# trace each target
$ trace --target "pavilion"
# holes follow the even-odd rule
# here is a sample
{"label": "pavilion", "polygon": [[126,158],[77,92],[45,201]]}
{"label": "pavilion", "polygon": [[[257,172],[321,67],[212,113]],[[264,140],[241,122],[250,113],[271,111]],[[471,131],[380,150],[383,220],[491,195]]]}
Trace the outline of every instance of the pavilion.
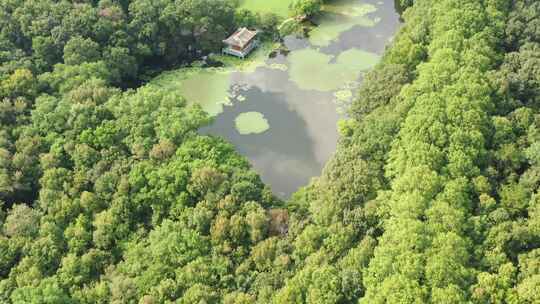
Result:
{"label": "pavilion", "polygon": [[244,59],[253,49],[257,47],[258,43],[256,37],[258,33],[257,31],[251,31],[245,27],[239,29],[229,37],[222,41],[227,45],[223,49],[223,53],[235,56]]}

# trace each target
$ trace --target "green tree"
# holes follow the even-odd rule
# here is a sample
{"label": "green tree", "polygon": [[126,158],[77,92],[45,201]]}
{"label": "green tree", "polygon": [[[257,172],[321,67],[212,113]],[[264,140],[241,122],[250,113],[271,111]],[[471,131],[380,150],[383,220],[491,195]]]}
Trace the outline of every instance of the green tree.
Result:
{"label": "green tree", "polygon": [[95,62],[100,58],[100,54],[99,45],[95,42],[88,38],[84,38],[77,36],[72,38],[68,41],[64,47],[63,54],[64,63],[68,65],[79,65],[86,62]]}

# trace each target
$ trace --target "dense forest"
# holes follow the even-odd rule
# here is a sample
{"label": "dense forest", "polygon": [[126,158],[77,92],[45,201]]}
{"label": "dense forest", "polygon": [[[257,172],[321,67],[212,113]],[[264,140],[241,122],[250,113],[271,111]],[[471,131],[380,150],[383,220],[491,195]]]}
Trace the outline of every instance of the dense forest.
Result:
{"label": "dense forest", "polygon": [[[190,303],[363,303],[540,303],[540,2],[533,0],[401,0],[404,24],[377,67],[367,74],[346,119],[340,122],[341,143],[322,174],[286,201],[278,200],[233,146],[216,137],[200,135],[196,130],[212,121],[197,105],[187,105],[179,92],[165,92],[137,86],[159,71],[197,59],[220,48],[223,32],[230,32],[239,26],[261,27],[273,35],[279,17],[238,10],[236,0],[104,0],[98,1],[0,0],[0,303],[82,303]],[[300,0],[290,7],[297,14],[316,14],[323,1]]]}

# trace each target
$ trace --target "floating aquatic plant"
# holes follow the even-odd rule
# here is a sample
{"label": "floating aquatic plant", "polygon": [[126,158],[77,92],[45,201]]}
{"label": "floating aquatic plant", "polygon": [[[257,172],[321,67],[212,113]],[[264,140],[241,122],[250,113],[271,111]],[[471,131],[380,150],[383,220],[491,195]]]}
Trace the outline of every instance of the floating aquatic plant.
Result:
{"label": "floating aquatic plant", "polygon": [[235,120],[235,126],[238,132],[243,135],[254,134],[260,134],[268,130],[270,126],[267,120],[262,113],[258,112],[245,112],[238,115]]}
{"label": "floating aquatic plant", "polygon": [[358,1],[346,0],[332,2],[331,4],[325,5],[324,10],[326,13],[321,15],[315,22],[320,25],[312,30],[309,35],[309,39],[312,44],[318,46],[327,46],[333,41],[337,40],[342,33],[356,26],[371,27],[375,26],[380,20],[380,18],[371,18],[368,15],[377,11],[377,7],[371,4],[364,4],[358,5]]}
{"label": "floating aquatic plant", "polygon": [[289,73],[290,79],[296,83],[300,89],[322,91],[336,91],[343,87],[344,83],[353,82],[357,80],[362,72],[374,66],[378,61],[380,57],[376,54],[358,49],[350,49],[340,54],[336,57],[326,54],[314,49],[309,48],[291,52],[288,57],[290,64]]}

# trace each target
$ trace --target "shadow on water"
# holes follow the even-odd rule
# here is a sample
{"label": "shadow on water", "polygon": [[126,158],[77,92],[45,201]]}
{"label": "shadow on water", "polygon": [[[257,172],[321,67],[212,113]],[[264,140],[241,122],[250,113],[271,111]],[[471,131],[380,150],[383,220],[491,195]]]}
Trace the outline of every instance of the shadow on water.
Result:
{"label": "shadow on water", "polygon": [[[264,172],[261,178],[274,189],[278,191],[278,195],[284,197],[288,196],[306,183],[309,178],[320,173],[321,165],[315,155],[315,144],[310,135],[305,121],[300,114],[290,107],[286,102],[286,98],[283,93],[264,92],[255,86],[241,93],[250,101],[235,101],[233,105],[225,107],[224,112],[215,118],[215,122],[210,126],[201,129],[202,133],[223,137],[236,146],[239,152],[247,157],[258,172]],[[235,128],[235,119],[240,113],[254,111],[262,113],[268,121],[270,128],[266,131],[260,134],[241,135]]]}

